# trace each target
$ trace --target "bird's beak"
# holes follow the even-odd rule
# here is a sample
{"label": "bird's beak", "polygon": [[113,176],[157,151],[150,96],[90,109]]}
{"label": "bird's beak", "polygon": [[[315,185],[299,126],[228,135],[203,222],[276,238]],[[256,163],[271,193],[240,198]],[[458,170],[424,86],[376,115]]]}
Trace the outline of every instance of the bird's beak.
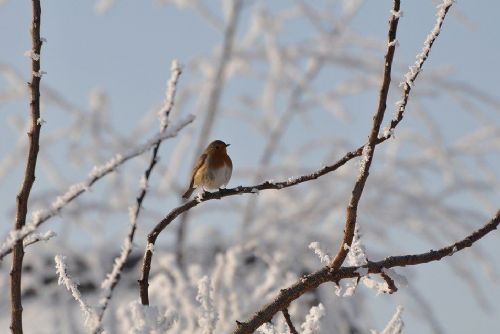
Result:
{"label": "bird's beak", "polygon": [[226,144],[226,147],[228,147],[232,144]]}

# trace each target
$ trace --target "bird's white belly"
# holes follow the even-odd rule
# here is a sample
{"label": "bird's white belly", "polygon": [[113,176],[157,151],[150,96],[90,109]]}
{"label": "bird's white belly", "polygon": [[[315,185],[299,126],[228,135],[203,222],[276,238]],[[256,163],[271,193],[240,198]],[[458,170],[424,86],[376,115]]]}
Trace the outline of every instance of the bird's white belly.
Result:
{"label": "bird's white belly", "polygon": [[227,185],[231,177],[232,171],[229,167],[225,166],[221,168],[215,169],[211,172],[207,173],[205,178],[203,178],[203,183],[202,185],[204,189],[210,190],[214,190],[218,189]]}

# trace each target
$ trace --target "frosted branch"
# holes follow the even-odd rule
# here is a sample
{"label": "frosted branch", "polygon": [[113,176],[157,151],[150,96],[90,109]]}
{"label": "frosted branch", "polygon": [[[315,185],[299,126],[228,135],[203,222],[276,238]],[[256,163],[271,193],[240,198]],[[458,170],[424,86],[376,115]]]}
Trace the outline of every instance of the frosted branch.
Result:
{"label": "frosted branch", "polygon": [[87,329],[93,330],[97,323],[97,316],[95,312],[83,299],[77,285],[68,274],[65,261],[65,257],[60,255],[55,256],[56,271],[59,276],[58,281],[58,285],[64,285],[68,291],[70,291],[73,297],[79,304],[82,311],[84,315],[85,321],[84,323]]}
{"label": "frosted branch", "polygon": [[402,333],[404,325],[404,323],[401,317],[403,311],[403,307],[402,306],[398,306],[395,313],[384,329],[380,334],[398,334]]}
{"label": "frosted branch", "polygon": [[198,293],[195,299],[201,304],[201,313],[199,316],[198,323],[200,327],[202,334],[209,334],[214,333],[218,317],[217,312],[214,306],[213,297],[213,290],[210,285],[210,281],[208,277],[204,276],[198,283]]}
{"label": "frosted branch", "polygon": [[321,263],[329,263],[331,260],[330,256],[320,248],[320,246],[319,242],[313,242],[309,244],[308,248],[314,251],[314,252],[318,257],[320,259]]}
{"label": "frosted branch", "polygon": [[446,16],[449,10],[453,4],[455,0],[444,0],[438,7],[437,18],[436,23],[424,42],[424,45],[421,51],[416,57],[416,61],[414,65],[409,67],[409,71],[405,75],[405,81],[399,84],[403,86],[402,100],[396,103],[397,110],[389,125],[383,131],[383,136],[379,140],[384,138],[386,139],[394,135],[394,128],[402,119],[408,102],[411,90],[418,76],[422,70],[423,66],[429,55],[433,45],[440,33]]}
{"label": "frosted branch", "polygon": [[160,121],[160,130],[163,131],[168,127],[169,116],[174,104],[174,100],[178,79],[182,72],[180,64],[177,60],[173,60],[171,66],[171,76],[167,84],[167,87],[165,95],[165,99],[158,113]]}
{"label": "frosted branch", "polygon": [[302,330],[302,334],[312,334],[319,333],[320,329],[320,319],[325,315],[325,311],[324,307],[321,303],[317,306],[312,307],[306,317],[305,321],[301,326]]}

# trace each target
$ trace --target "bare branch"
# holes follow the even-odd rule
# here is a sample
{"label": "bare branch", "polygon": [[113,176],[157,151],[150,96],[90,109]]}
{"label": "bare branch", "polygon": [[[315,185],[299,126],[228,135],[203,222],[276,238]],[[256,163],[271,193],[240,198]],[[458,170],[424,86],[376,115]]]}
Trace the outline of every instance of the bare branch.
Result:
{"label": "bare branch", "polygon": [[[31,122],[31,127],[28,133],[29,141],[29,149],[26,164],[24,178],[21,188],[17,196],[17,201],[15,231],[19,231],[25,226],[28,207],[28,201],[31,189],[35,179],[35,174],[39,145],[40,129],[42,124],[40,114],[40,82],[41,78],[40,63],[40,55],[42,43],[40,36],[41,12],[40,0],[32,0],[32,24],[31,33],[32,37],[31,66],[32,78],[29,84],[31,96],[30,106]],[[22,268],[24,253],[24,248],[22,240],[17,240],[14,245],[13,250],[12,265],[10,274],[11,278],[10,290],[11,300],[11,323],[10,328],[13,333],[22,333],[22,313],[21,288]]]}
{"label": "bare branch", "polygon": [[274,300],[252,316],[250,320],[246,322],[238,322],[238,326],[234,331],[235,334],[252,333],[263,324],[271,319],[278,312],[305,293],[316,288],[320,285],[326,282],[338,282],[343,279],[348,278],[360,277],[359,272],[368,270],[368,274],[380,274],[387,268],[411,266],[438,261],[447,256],[451,256],[456,253],[472,245],[489,233],[497,229],[500,222],[500,209],[494,217],[481,228],[467,236],[463,239],[453,244],[435,251],[431,250],[425,253],[410,255],[394,256],[388,257],[383,260],[376,262],[371,262],[362,266],[334,268],[327,266],[313,273],[302,277],[295,283],[286,289],[282,289],[278,295]]}
{"label": "bare branch", "polygon": [[382,271],[380,275],[384,280],[386,283],[389,289],[389,294],[391,294],[398,291],[398,289],[394,281],[389,275]]}
{"label": "bare branch", "polygon": [[298,333],[293,324],[291,320],[290,315],[287,308],[284,308],[282,311],[283,314],[287,324],[290,330],[290,333],[293,334],[298,334]]}
{"label": "bare branch", "polygon": [[363,150],[363,159],[361,163],[361,170],[352,192],[351,198],[346,211],[346,221],[344,231],[344,238],[334,259],[331,263],[333,269],[339,268],[345,260],[352,242],[355,230],[357,215],[357,208],[366,182],[373,157],[380,126],[382,122],[386,108],[386,103],[390,85],[392,64],[396,45],[395,44],[397,28],[399,20],[400,0],[394,0],[391,18],[389,23],[388,40],[388,46],[385,58],[384,73],[380,91],[378,108],[374,117],[373,122],[368,141]]}

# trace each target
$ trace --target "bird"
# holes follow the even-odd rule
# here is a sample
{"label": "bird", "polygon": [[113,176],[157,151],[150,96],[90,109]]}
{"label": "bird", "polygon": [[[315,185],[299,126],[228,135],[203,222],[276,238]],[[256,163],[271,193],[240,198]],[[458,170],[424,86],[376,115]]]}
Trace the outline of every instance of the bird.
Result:
{"label": "bird", "polygon": [[205,190],[216,190],[226,186],[231,178],[233,166],[232,161],[227,152],[227,147],[231,145],[219,140],[215,140],[209,144],[205,150],[201,155],[192,171],[189,187],[182,197],[187,200],[197,187],[201,187]]}

